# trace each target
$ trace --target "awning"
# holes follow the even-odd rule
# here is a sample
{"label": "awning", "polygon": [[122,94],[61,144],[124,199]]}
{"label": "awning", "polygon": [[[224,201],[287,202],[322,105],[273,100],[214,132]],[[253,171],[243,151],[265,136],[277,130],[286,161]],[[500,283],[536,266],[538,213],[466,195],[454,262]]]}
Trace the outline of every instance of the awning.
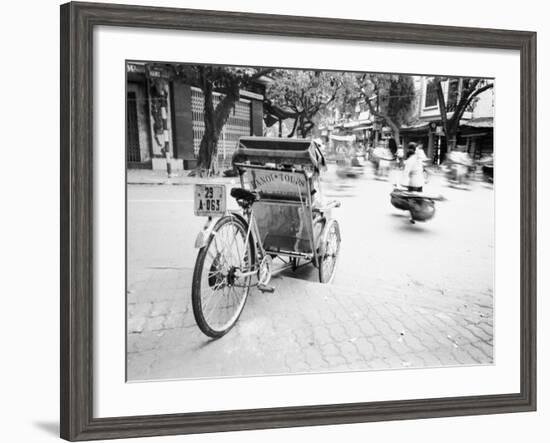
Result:
{"label": "awning", "polygon": [[419,132],[424,131],[429,129],[430,122],[418,122],[413,124],[404,126],[399,130],[402,132]]}
{"label": "awning", "polygon": [[494,121],[493,117],[479,117],[481,118],[477,118],[466,121],[462,123],[461,121],[461,123],[463,126],[475,128],[493,128],[494,124],[493,119]]}
{"label": "awning", "polygon": [[338,141],[352,142],[355,141],[355,136],[351,135],[337,135],[331,134],[330,137],[330,139]]}
{"label": "awning", "polygon": [[344,123],[344,128],[352,128],[356,127],[360,125],[360,122],[358,121],[352,121]]}

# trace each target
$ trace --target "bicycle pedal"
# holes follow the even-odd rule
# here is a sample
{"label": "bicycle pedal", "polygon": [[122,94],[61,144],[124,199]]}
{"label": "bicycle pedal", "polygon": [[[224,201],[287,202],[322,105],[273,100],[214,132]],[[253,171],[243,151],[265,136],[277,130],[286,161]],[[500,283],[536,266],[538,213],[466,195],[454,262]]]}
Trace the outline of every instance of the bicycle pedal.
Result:
{"label": "bicycle pedal", "polygon": [[260,284],[259,283],[258,288],[261,292],[265,292],[272,293],[276,290],[275,289],[274,287],[262,284]]}

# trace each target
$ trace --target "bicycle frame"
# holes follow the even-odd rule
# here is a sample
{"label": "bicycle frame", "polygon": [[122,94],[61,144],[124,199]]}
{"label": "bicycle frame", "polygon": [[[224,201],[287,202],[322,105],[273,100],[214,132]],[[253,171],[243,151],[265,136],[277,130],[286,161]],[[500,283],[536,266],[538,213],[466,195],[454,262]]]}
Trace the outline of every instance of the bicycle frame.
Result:
{"label": "bicycle frame", "polygon": [[[229,211],[228,215],[238,217],[242,220],[244,219],[248,228],[244,247],[244,251],[248,247],[249,241],[253,241],[257,259],[248,271],[242,272],[237,270],[235,274],[237,278],[245,278],[249,276],[257,275],[264,257],[270,253],[264,247],[261,241],[260,242],[261,237],[257,223],[251,206],[244,210],[244,217],[236,211]],[[293,267],[293,263],[289,262],[270,271],[270,277]],[[311,260],[307,262],[298,267],[307,265],[312,260],[305,254],[289,252],[284,253],[278,252],[277,255],[286,255],[293,258],[309,258]],[[257,286],[257,283],[249,286]]]}
{"label": "bicycle frame", "polygon": [[[246,251],[249,244],[249,241],[253,240],[254,246],[255,250],[259,252],[260,264],[265,254],[265,250],[260,240],[260,236],[257,224],[253,213],[250,206],[244,210],[244,218],[247,223],[247,231],[244,249]],[[236,271],[236,277],[246,277],[255,275],[259,271],[259,266],[256,261],[255,262],[249,271],[245,272]],[[234,213],[230,213],[230,215],[234,215]]]}

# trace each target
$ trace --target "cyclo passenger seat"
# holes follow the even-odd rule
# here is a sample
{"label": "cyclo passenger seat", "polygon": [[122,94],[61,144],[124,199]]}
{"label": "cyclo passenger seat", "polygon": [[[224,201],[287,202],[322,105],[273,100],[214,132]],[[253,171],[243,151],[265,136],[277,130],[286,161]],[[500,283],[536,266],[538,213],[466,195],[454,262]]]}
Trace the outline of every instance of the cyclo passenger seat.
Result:
{"label": "cyclo passenger seat", "polygon": [[241,188],[232,188],[229,194],[239,202],[243,202],[247,205],[253,204],[252,203],[259,200],[259,193],[251,191]]}

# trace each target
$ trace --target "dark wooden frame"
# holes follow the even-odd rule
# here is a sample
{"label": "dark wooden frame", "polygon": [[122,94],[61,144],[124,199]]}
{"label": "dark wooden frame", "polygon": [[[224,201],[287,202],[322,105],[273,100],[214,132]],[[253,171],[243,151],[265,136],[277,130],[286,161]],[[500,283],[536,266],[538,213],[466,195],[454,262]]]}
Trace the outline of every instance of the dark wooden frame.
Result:
{"label": "dark wooden frame", "polygon": [[[61,437],[70,441],[302,426],[528,411],[536,410],[536,33],[515,31],[288,16],[82,3],[70,3],[61,6],[61,276]],[[520,51],[521,65],[521,209],[521,289],[520,294],[521,314],[521,393],[478,396],[261,409],[144,416],[93,418],[92,327],[93,273],[92,74],[92,35],[94,27],[98,25],[272,35],[456,46],[464,47],[510,49]]]}

